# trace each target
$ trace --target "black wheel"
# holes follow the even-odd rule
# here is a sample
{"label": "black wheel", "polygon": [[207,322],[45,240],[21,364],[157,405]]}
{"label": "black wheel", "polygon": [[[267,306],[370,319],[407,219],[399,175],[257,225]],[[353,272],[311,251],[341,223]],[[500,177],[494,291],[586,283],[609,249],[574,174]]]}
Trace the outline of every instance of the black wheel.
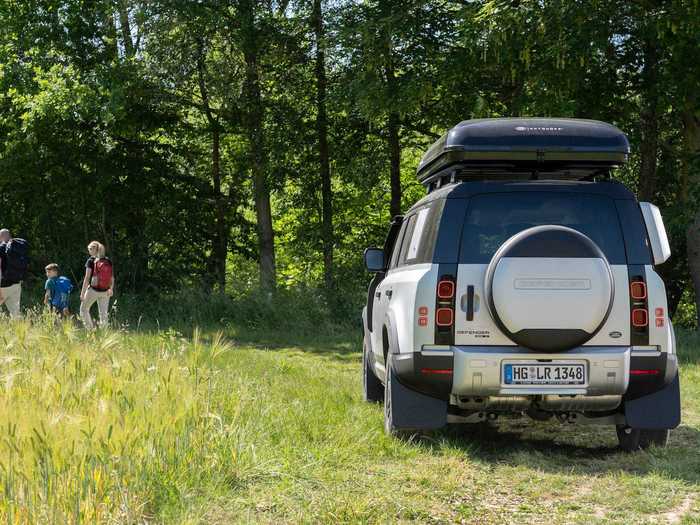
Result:
{"label": "black wheel", "polygon": [[405,439],[409,438],[415,433],[411,430],[397,427],[393,416],[392,397],[391,393],[392,385],[395,380],[392,373],[391,352],[388,356],[386,366],[386,379],[384,391],[384,422],[385,432],[389,435]]}
{"label": "black wheel", "polygon": [[617,426],[617,435],[619,443],[619,447],[626,452],[631,452],[640,450],[640,438],[641,433],[640,429],[633,429],[629,427],[621,426]]}
{"label": "black wheel", "polygon": [[646,449],[652,446],[662,448],[667,446],[670,434],[670,430],[666,429],[649,429],[645,430],[641,430],[640,437],[640,445],[642,449]]}
{"label": "black wheel", "polygon": [[628,452],[646,449],[652,446],[663,447],[667,445],[670,433],[670,430],[664,429],[635,429],[622,426],[617,426],[617,434],[620,448]]}
{"label": "black wheel", "polygon": [[381,403],[384,399],[384,388],[381,382],[375,375],[370,363],[366,345],[363,345],[363,397],[365,401],[375,403]]}

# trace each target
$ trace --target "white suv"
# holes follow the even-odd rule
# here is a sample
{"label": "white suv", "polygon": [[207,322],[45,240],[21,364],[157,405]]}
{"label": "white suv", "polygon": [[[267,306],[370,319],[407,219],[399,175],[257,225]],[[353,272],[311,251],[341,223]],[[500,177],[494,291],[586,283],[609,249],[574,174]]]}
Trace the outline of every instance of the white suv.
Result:
{"label": "white suv", "polygon": [[670,431],[680,423],[680,396],[674,333],[668,314],[665,287],[654,266],[667,260],[671,252],[658,208],[648,203],[639,203],[626,187],[609,179],[610,171],[626,161],[630,149],[626,136],[616,128],[603,122],[567,119],[487,119],[461,122],[435,143],[422,159],[417,175],[429,193],[402,216],[393,218],[384,247],[365,250],[365,266],[376,275],[370,284],[367,305],[363,310],[364,332],[363,373],[365,399],[384,402],[385,428],[392,435],[442,427],[448,423],[475,423],[497,418],[500,414],[521,414],[540,420],[556,417],[567,422],[616,425],[621,447],[628,450],[665,445]]}

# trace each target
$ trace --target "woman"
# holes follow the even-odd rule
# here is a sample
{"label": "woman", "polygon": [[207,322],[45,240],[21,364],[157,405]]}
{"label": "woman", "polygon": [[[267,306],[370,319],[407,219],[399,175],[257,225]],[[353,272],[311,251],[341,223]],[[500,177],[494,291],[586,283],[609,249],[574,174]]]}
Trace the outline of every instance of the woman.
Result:
{"label": "woman", "polygon": [[97,301],[99,313],[99,327],[106,327],[108,323],[109,298],[113,295],[114,279],[111,262],[105,255],[105,246],[97,241],[93,241],[86,247],[90,256],[85,264],[85,274],[80,297],[81,297],[80,315],[86,328],[91,330],[95,327],[90,314],[91,306]]}

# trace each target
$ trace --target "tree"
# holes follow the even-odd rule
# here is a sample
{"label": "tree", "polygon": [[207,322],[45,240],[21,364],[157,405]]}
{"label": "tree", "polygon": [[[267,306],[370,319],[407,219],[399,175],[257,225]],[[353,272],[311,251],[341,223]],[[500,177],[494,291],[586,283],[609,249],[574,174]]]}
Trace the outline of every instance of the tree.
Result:
{"label": "tree", "polygon": [[324,277],[325,286],[329,290],[334,289],[333,268],[333,246],[334,242],[332,192],[328,140],[328,120],[326,103],[327,89],[327,80],[325,58],[325,35],[322,0],[313,0],[311,20],[315,39],[315,57],[316,103],[316,127],[318,142],[319,177],[321,181],[322,205],[322,223],[321,232],[323,251]]}

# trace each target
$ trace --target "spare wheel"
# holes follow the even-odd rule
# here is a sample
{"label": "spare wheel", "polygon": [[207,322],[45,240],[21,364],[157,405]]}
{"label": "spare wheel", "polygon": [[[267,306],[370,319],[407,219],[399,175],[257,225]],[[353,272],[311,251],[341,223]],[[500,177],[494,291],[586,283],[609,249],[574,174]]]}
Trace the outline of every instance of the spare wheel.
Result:
{"label": "spare wheel", "polygon": [[487,269],[485,283],[487,304],[493,319],[506,336],[519,345],[534,350],[552,352],[572,349],[589,341],[603,326],[611,310],[614,293],[614,282],[609,264],[602,250],[587,236],[571,228],[553,225],[547,225],[529,228],[511,237],[495,253]]}

